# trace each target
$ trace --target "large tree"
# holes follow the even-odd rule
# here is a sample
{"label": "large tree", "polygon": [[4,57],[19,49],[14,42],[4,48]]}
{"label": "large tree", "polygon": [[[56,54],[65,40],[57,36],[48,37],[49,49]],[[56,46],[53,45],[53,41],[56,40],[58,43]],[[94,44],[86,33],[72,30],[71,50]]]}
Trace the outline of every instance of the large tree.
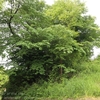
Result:
{"label": "large tree", "polygon": [[[14,71],[13,72],[10,76],[10,84],[11,84],[16,87],[21,86],[21,85],[32,84],[33,82],[37,82],[41,79],[47,80],[53,77],[56,81],[61,76],[66,76],[67,78],[71,77],[74,72],[78,72],[79,64],[83,61],[84,61],[90,57],[92,52],[91,52],[93,45],[94,41],[98,38],[99,34],[98,26],[94,23],[94,18],[85,14],[86,10],[84,4],[85,3],[82,3],[78,0],[59,0],[55,2],[55,4],[51,6],[47,6],[43,1],[37,0],[18,0],[14,1],[12,0],[8,0],[9,2],[9,7],[3,11],[1,11],[0,19],[1,27],[1,32],[0,34],[1,38],[0,42],[1,42],[2,51],[6,49],[6,51],[9,55],[9,59],[13,62],[14,66]],[[13,90],[14,88],[10,89],[8,90]]]}
{"label": "large tree", "polygon": [[79,1],[81,0],[57,0],[51,8],[46,11],[47,17],[48,15],[51,19],[52,23],[56,25],[56,24],[60,24],[63,25],[68,28],[76,32],[78,32],[78,36],[74,39],[76,40],[83,45],[84,48],[86,53],[89,58],[91,55],[91,51],[94,45],[94,40],[98,38],[100,33],[100,29],[99,29],[98,25],[95,24],[95,17],[88,15],[87,16],[87,11],[88,11],[85,6],[85,3],[81,2]]}

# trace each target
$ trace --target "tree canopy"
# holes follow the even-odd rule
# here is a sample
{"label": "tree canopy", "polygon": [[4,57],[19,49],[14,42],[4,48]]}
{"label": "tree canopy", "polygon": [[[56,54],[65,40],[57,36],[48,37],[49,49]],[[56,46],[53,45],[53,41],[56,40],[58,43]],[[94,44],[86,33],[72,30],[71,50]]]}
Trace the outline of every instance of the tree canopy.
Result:
{"label": "tree canopy", "polygon": [[[0,31],[1,29],[0,36],[0,43],[1,51],[2,53],[5,49],[9,55],[8,59],[9,58],[13,64],[13,72],[15,73],[11,73],[9,79],[10,77],[10,82],[13,86],[18,87],[20,86],[20,82],[23,86],[30,83],[30,85],[34,82],[39,82],[41,79],[46,80],[53,79],[57,82],[63,76],[68,78],[72,77],[73,74],[78,72],[81,62],[88,60],[92,54],[92,49],[94,45],[94,43],[97,39],[99,36],[100,32],[99,28],[95,23],[95,19],[91,16],[86,14],[87,9],[85,8],[85,4],[81,2],[78,0],[58,0],[51,6],[46,5],[44,1],[40,0],[15,0],[17,1],[8,0],[9,7],[6,9],[0,12],[0,22],[1,26]],[[15,81],[18,79],[20,81]]]}

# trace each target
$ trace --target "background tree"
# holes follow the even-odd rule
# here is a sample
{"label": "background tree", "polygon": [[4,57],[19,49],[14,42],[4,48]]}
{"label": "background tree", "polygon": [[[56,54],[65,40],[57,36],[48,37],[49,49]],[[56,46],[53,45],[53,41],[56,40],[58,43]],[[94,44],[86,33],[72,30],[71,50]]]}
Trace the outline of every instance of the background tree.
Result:
{"label": "background tree", "polygon": [[84,3],[80,2],[80,0],[57,0],[53,6],[49,9],[48,9],[46,13],[50,17],[53,24],[59,24],[63,25],[72,30],[79,33],[79,35],[74,39],[76,40],[83,45],[84,48],[87,56],[88,56],[88,59],[91,55],[91,51],[94,45],[93,44],[95,40],[95,39],[99,37],[99,32],[100,32],[99,28],[95,23],[95,18],[91,16],[86,14],[87,12],[87,10]]}

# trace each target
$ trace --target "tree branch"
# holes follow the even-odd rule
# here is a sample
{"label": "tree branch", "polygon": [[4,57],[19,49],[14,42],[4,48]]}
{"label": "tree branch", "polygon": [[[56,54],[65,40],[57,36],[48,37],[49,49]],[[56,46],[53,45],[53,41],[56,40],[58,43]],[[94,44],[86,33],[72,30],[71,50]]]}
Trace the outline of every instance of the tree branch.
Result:
{"label": "tree branch", "polygon": [[12,23],[12,19],[13,19],[15,14],[18,12],[20,5],[19,3],[18,6],[14,13],[12,15],[12,8],[11,11],[11,15],[9,21],[7,23],[11,33],[14,35],[15,35],[14,31],[13,31],[11,23]]}

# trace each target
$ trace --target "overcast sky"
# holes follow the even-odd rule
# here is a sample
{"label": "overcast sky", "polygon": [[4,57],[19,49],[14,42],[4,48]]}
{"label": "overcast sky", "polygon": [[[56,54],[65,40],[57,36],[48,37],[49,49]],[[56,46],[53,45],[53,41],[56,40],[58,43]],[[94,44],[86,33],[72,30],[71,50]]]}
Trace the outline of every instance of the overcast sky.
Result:
{"label": "overcast sky", "polygon": [[86,1],[86,5],[88,9],[89,13],[90,14],[96,17],[96,22],[100,27],[100,15],[99,11],[100,7],[100,0],[84,0]]}

